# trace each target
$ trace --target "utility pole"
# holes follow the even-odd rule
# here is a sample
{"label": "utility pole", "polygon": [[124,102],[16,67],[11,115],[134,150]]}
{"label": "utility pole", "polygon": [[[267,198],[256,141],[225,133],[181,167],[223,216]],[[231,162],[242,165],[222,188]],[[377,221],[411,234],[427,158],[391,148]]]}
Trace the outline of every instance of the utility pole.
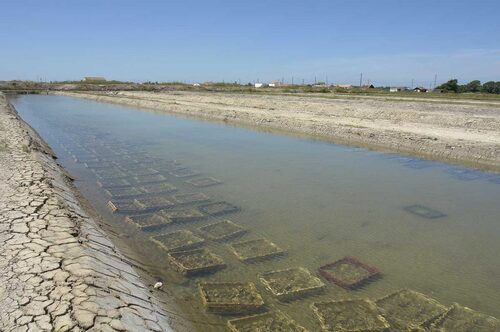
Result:
{"label": "utility pole", "polygon": [[413,90],[414,83],[414,79],[412,79],[411,84],[411,89]]}
{"label": "utility pole", "polygon": [[302,79],[302,85],[304,85],[304,79]]}
{"label": "utility pole", "polygon": [[315,86],[317,82],[317,79],[315,75],[314,80]]}
{"label": "utility pole", "polygon": [[326,75],[326,84],[328,87],[328,75]]}
{"label": "utility pole", "polygon": [[437,82],[437,74],[436,72],[434,79],[434,90],[436,88]]}
{"label": "utility pole", "polygon": [[291,80],[291,84],[294,85],[294,78],[292,75]]}
{"label": "utility pole", "polygon": [[361,73],[360,76],[360,80],[359,87],[362,87],[362,83],[363,73]]}

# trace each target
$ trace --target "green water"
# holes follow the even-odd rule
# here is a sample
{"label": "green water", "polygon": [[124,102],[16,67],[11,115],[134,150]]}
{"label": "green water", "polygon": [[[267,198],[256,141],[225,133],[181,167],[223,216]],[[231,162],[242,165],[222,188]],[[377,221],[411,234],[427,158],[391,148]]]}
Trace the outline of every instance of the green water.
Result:
{"label": "green water", "polygon": [[[269,311],[280,310],[311,331],[319,330],[319,325],[310,308],[313,302],[349,298],[379,298],[401,288],[410,288],[426,294],[447,306],[455,302],[500,318],[500,176],[439,163],[418,160],[316,141],[288,137],[125,107],[55,96],[21,96],[11,101],[23,118],[40,133],[58,155],[60,163],[76,178],[76,184],[110,226],[120,232],[155,277],[164,281],[166,293],[177,301],[183,310],[178,314],[194,322],[200,331],[220,331],[231,317],[205,313],[196,285],[204,281],[250,281],[255,283]],[[196,188],[165,172],[169,182],[175,185],[180,193],[203,192],[213,201],[226,201],[241,208],[240,212],[183,224],[168,226],[163,232],[181,229],[193,230],[219,219],[229,219],[247,229],[248,233],[235,241],[264,237],[287,251],[285,256],[251,264],[239,262],[226,243],[206,242],[205,247],[222,257],[228,267],[216,273],[186,278],[176,272],[166,258],[166,254],[149,240],[149,236],[159,233],[139,231],[119,214],[112,214],[106,207],[108,196],[97,186],[94,174],[82,164],[74,161],[73,156],[88,150],[112,151],[106,148],[128,151],[130,158],[146,156],[168,160],[175,159],[181,164],[208,176],[221,180],[222,184],[204,188]],[[278,301],[260,282],[258,276],[267,271],[301,266],[316,274],[319,267],[345,257],[354,256],[364,263],[378,268],[382,273],[382,277],[357,290],[346,290],[323,279],[326,286],[324,293],[285,303]],[[444,214],[441,218],[427,219],[408,212],[403,208],[416,204],[431,208]]]}

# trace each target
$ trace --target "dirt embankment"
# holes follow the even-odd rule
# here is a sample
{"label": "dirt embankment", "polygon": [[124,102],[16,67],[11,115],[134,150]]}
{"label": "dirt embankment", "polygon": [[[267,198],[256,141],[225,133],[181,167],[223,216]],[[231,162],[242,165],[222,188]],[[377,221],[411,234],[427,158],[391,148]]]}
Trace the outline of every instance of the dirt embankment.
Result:
{"label": "dirt embankment", "polygon": [[78,200],[77,193],[63,170],[54,160],[50,150],[30,127],[23,122],[9,106],[4,96],[0,93],[0,331],[171,331],[185,323],[179,322],[167,312],[159,296],[153,294],[130,264],[95,221],[84,212]]}
{"label": "dirt embankment", "polygon": [[380,98],[357,98],[341,97],[333,98],[211,93],[175,92],[156,93],[123,91],[108,93],[56,93],[65,95],[85,98],[98,101],[116,103],[196,117],[223,121],[229,123],[245,125],[303,135],[308,135],[333,142],[413,155],[436,160],[448,161],[478,168],[500,171],[500,105],[486,103],[472,100],[460,103],[455,100],[424,101],[420,100],[387,100]]}

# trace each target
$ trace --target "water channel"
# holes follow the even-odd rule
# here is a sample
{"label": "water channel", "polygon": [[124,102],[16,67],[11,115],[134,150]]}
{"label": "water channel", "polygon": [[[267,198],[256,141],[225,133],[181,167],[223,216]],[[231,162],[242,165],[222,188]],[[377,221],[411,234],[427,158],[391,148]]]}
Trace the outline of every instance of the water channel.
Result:
{"label": "water channel", "polygon": [[[20,114],[52,147],[61,163],[75,179],[75,184],[109,226],[119,231],[153,275],[164,282],[164,290],[179,303],[183,316],[195,322],[200,331],[221,331],[228,320],[247,315],[206,312],[197,284],[208,282],[252,282],[266,304],[256,312],[283,312],[298,324],[313,332],[321,328],[310,304],[332,300],[365,298],[376,300],[404,288],[415,290],[448,306],[454,302],[500,318],[500,175],[446,164],[311,140],[280,135],[144,110],[65,97],[29,95],[11,98],[11,102]],[[310,272],[310,279],[325,284],[316,291],[300,294],[290,287],[291,298],[286,300],[270,290],[261,279],[267,272],[301,267]],[[364,267],[373,267],[376,275],[350,287],[346,280],[333,282],[317,272],[320,267],[339,261],[346,257],[355,257],[352,264],[363,277],[371,277]],[[201,257],[214,263],[213,268],[201,273],[188,273],[174,263],[168,252],[197,250]],[[153,214],[157,216],[157,223],[136,225]],[[188,237],[181,245],[169,247],[170,241]],[[220,224],[218,229],[203,227],[224,220],[233,222]],[[185,219],[173,217],[178,210],[186,213]],[[291,270],[284,273],[291,276],[301,270]],[[209,205],[222,201],[227,205]],[[158,236],[178,232],[165,237]]]}

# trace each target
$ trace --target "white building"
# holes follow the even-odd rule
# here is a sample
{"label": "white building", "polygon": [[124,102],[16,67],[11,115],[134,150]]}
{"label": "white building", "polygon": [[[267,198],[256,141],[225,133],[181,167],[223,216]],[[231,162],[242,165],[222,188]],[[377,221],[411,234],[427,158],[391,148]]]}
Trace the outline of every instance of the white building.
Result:
{"label": "white building", "polygon": [[407,91],[410,89],[406,87],[390,87],[390,90],[388,91],[393,92],[398,92]]}

